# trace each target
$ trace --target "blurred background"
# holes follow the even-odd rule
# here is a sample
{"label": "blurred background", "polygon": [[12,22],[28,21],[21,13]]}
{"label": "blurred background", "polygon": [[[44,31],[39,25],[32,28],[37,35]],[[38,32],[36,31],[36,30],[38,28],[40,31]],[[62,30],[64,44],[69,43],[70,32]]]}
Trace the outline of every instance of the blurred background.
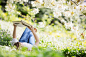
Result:
{"label": "blurred background", "polygon": [[[32,52],[34,53],[29,55],[33,57],[35,53],[36,55],[35,56],[37,56],[44,57],[44,56],[48,57],[52,56],[55,57],[59,56],[58,57],[62,56],[67,57],[67,56],[70,57],[74,56],[75,57],[85,57],[86,55],[86,24],[86,0],[0,0],[0,46],[1,44],[0,48],[3,49],[0,51],[1,53],[0,57],[1,56],[7,56],[9,57],[11,53],[12,52],[13,52],[14,55],[11,55],[14,56],[15,56],[16,53],[16,56],[29,56],[27,51],[26,55],[24,52],[25,48],[23,48],[21,52],[17,51],[12,50],[12,49],[10,42],[12,40],[13,30],[13,25],[12,21],[18,21],[22,20],[32,25],[37,28],[37,33],[40,39],[39,47],[38,47],[39,49],[34,48],[35,52]],[[18,40],[21,36],[25,28],[26,27],[17,27],[17,38]],[[5,50],[5,49],[9,50],[8,48],[13,51],[11,51],[10,52],[6,51],[7,52],[9,53],[9,55],[6,53],[1,51]],[[60,51],[62,54],[59,55]],[[40,52],[39,50],[43,50]],[[48,49],[49,48],[51,49]],[[59,52],[56,52],[57,51]]]}

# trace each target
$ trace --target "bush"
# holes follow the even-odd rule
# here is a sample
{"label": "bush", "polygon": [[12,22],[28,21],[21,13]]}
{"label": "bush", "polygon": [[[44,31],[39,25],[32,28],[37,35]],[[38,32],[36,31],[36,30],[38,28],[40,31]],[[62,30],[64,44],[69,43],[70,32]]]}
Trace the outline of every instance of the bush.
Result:
{"label": "bush", "polygon": [[9,31],[7,31],[0,29],[0,45],[4,45],[8,46],[10,44],[10,40],[13,38],[9,35],[11,34],[7,32]]}
{"label": "bush", "polygon": [[72,56],[77,57],[86,57],[86,50],[82,49],[66,49],[62,50],[65,56],[66,57],[74,57]]}

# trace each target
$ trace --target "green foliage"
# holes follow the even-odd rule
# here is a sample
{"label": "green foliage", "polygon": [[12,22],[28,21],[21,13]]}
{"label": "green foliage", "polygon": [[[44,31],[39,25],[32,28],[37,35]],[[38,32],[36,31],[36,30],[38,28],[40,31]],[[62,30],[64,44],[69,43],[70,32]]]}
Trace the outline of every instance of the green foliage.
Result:
{"label": "green foliage", "polygon": [[9,31],[7,31],[0,29],[0,45],[8,45],[6,46],[10,45],[10,40],[12,40],[12,38],[8,32]]}
{"label": "green foliage", "polygon": [[65,56],[66,57],[74,57],[72,56],[77,57],[86,57],[86,52],[85,54],[86,50],[80,49],[65,49],[63,50],[62,50]]}
{"label": "green foliage", "polygon": [[[26,47],[22,47],[22,48],[18,50],[14,50],[13,47],[11,51],[3,49],[6,47],[4,46],[5,47],[0,47],[0,56],[3,57],[12,57],[10,56],[15,57],[29,57],[27,56],[32,57],[86,57],[86,52],[85,54],[86,50],[82,49],[71,49],[67,48],[63,50],[60,51],[56,50],[52,50],[51,48],[45,47],[47,48],[42,47],[38,47],[37,49],[37,47],[33,47],[32,51],[27,51],[27,48]],[[23,50],[22,51],[22,49],[23,49]],[[64,54],[64,55],[63,56],[63,54]]]}
{"label": "green foliage", "polygon": [[36,21],[37,23],[40,22],[46,21],[48,24],[52,21],[53,16],[52,12],[53,13],[51,9],[47,8],[41,8],[38,10],[40,10],[38,14],[35,15]]}
{"label": "green foliage", "polygon": [[[25,50],[27,51],[21,50],[10,50],[12,51],[4,50],[1,46],[0,49],[0,56],[5,57],[63,57],[65,56],[61,53],[57,51],[53,50],[49,48],[45,49],[42,47],[40,47],[40,49],[36,47],[35,48],[34,46],[32,51],[29,51]],[[24,49],[24,48],[23,47],[23,49]]]}
{"label": "green foliage", "polygon": [[30,6],[25,6],[22,4],[12,4],[12,6],[16,6],[15,7],[14,11],[10,12],[7,11],[5,12],[2,11],[2,6],[0,4],[0,14],[1,12],[0,17],[1,19],[7,21],[12,21],[10,22],[17,20],[24,20],[28,22],[28,21],[32,22],[30,20],[34,18],[35,16],[31,11],[33,10],[28,7]]}

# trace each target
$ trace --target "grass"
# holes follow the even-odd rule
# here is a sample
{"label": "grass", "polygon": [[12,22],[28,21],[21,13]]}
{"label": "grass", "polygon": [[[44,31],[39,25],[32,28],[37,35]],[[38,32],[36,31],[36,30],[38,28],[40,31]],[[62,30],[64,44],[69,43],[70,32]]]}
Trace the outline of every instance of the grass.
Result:
{"label": "grass", "polygon": [[[38,48],[33,48],[33,50],[31,51],[27,51],[27,49],[28,48],[24,47],[18,50],[15,50],[15,47],[11,47],[10,45],[10,41],[12,38],[11,33],[13,32],[10,27],[14,28],[12,27],[12,23],[7,23],[9,22],[0,21],[2,22],[0,28],[0,43],[1,41],[0,45],[3,45],[1,46],[0,47],[0,56],[3,57],[26,57],[30,56],[35,57],[33,56],[38,57],[68,57],[66,56],[71,57],[79,57],[77,56],[81,57],[85,57],[86,53],[86,43],[85,45],[86,41],[85,42],[84,38],[79,37],[79,38],[77,37],[75,32],[69,31],[68,31],[62,26],[60,27],[59,25],[55,26],[50,26],[50,25],[43,27],[45,28],[40,28],[38,24],[37,27],[38,31],[37,33],[40,39],[40,42]],[[20,32],[23,28],[20,30],[18,27],[17,30],[18,28]],[[9,30],[5,30],[5,28],[7,29]],[[6,25],[6,26],[3,25],[7,24]],[[1,27],[2,25],[3,27],[3,28]],[[20,36],[20,35],[18,32],[19,36]],[[84,34],[86,33],[85,31]]]}

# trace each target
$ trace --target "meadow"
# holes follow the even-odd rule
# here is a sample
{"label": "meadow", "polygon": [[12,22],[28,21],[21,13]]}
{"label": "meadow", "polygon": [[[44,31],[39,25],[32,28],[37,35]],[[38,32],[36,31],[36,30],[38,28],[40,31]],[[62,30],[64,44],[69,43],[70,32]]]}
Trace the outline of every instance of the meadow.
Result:
{"label": "meadow", "polygon": [[[86,4],[85,6],[86,2],[85,0],[0,0],[0,57],[86,57]],[[16,51],[16,47],[11,45],[11,43],[13,36],[13,22],[11,21],[19,21],[22,20],[32,25],[36,28],[37,28],[37,34],[40,40],[38,47],[36,47],[34,46],[31,51],[28,51],[26,47],[21,47],[17,50]],[[17,30],[16,32],[17,36],[16,36],[18,40],[19,40],[22,34],[26,27],[18,27],[17,25]]]}

